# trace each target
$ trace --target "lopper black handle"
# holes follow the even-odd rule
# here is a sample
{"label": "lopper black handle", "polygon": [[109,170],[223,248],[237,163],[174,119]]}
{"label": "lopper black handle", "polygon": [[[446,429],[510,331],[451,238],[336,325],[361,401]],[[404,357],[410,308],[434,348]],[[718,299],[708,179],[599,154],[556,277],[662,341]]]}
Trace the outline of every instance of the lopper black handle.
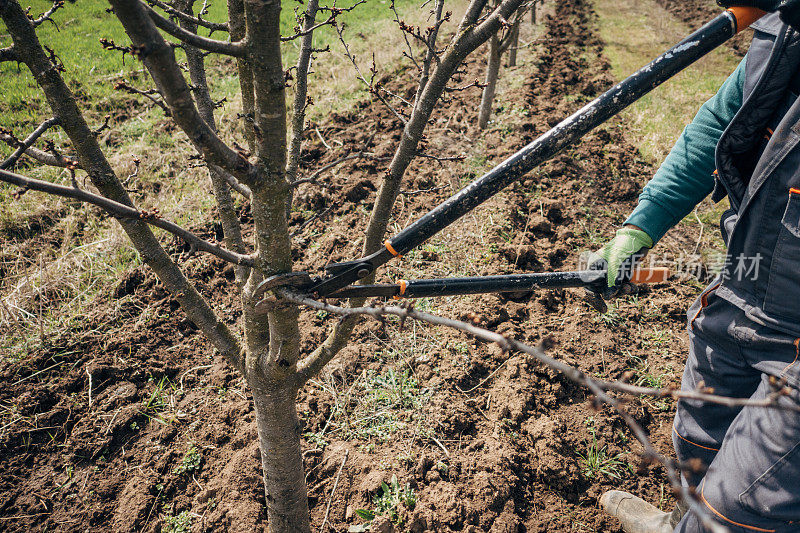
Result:
{"label": "lopper black handle", "polygon": [[[540,288],[560,288],[601,286],[605,284],[606,270],[586,270],[584,271],[537,273],[474,277],[449,278],[402,281],[395,284],[356,285],[345,287],[329,296],[335,298],[374,297],[395,297],[414,298],[493,293],[524,292]],[[667,280],[670,271],[665,268],[645,269],[635,270],[631,279],[631,283],[659,283]]]}

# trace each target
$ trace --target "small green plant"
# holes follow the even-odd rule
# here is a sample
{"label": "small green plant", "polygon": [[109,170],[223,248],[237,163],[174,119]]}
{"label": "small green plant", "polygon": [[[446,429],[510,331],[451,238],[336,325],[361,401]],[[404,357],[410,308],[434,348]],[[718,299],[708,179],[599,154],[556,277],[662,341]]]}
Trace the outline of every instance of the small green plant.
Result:
{"label": "small green plant", "polygon": [[624,461],[624,454],[622,453],[612,456],[609,455],[606,446],[600,446],[597,441],[593,417],[588,417],[587,422],[591,436],[591,442],[587,443],[587,449],[585,453],[577,453],[581,460],[582,472],[587,478],[595,479],[601,476],[605,476],[614,479],[620,479],[625,469],[630,469],[629,465]]}
{"label": "small green plant", "polygon": [[177,474],[181,475],[187,473],[192,473],[200,469],[200,465],[202,460],[202,456],[195,446],[191,445],[185,454],[180,463],[173,471]]}
{"label": "small green plant", "polygon": [[605,313],[599,314],[598,319],[604,324],[609,327],[618,325],[621,320],[621,317],[617,305],[613,300],[607,303],[608,310]]}
{"label": "small green plant", "polygon": [[409,510],[413,510],[416,503],[416,496],[413,490],[407,482],[404,487],[399,484],[396,475],[393,475],[389,484],[383,482],[381,486],[381,491],[373,498],[374,510],[359,509],[355,511],[358,516],[367,522],[371,522],[376,516],[381,515],[388,517],[391,521],[399,526],[403,526],[403,522],[400,512],[403,507]]}
{"label": "small green plant", "polygon": [[161,529],[161,533],[187,533],[190,531],[192,518],[189,511],[184,511],[177,515],[168,515],[164,517],[164,524]]}
{"label": "small green plant", "polygon": [[152,378],[148,381],[156,383],[155,388],[148,398],[144,401],[143,411],[148,417],[152,416],[162,423],[166,422],[161,415],[164,412],[170,410],[172,403],[171,393],[176,389],[174,385],[165,375],[157,382]]}

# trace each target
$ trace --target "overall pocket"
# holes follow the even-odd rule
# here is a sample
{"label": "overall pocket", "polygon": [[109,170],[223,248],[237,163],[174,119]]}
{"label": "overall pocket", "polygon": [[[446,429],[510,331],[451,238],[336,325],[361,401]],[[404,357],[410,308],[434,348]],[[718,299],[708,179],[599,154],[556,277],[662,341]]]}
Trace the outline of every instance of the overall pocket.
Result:
{"label": "overall pocket", "polygon": [[800,520],[800,498],[797,491],[797,479],[800,474],[800,454],[800,443],[796,443],[749,486],[739,496],[739,502],[746,508],[764,516],[768,516],[774,519],[795,522]]}
{"label": "overall pocket", "polygon": [[780,230],[771,263],[763,310],[773,318],[789,320],[794,323],[800,323],[800,189],[792,188],[789,194],[789,199],[781,223]]}

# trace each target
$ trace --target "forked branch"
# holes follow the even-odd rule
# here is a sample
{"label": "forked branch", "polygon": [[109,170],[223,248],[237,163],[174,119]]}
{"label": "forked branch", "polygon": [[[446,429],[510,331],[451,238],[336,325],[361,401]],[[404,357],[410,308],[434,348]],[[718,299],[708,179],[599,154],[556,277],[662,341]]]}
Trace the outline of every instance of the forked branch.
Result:
{"label": "forked branch", "polygon": [[75,186],[70,187],[23,176],[0,169],[0,181],[20,187],[18,194],[23,194],[28,190],[38,191],[57,196],[79,200],[99,207],[116,219],[127,219],[140,220],[179,237],[188,243],[193,250],[207,252],[233,264],[253,267],[255,263],[250,256],[232,252],[198,237],[189,231],[161,218],[157,211],[149,212],[136,209],[96,194],[91,193]]}
{"label": "forked branch", "polygon": [[241,42],[222,41],[204,37],[188,31],[164,17],[148,6],[142,4],[142,6],[156,26],[169,34],[185,43],[206,51],[238,57],[244,56],[245,51],[245,44]]}
{"label": "forked branch", "polygon": [[37,127],[25,140],[19,141],[16,150],[7,159],[0,163],[0,169],[6,169],[12,167],[25,152],[49,129],[55,126],[59,122],[57,118],[50,118]]}
{"label": "forked branch", "polygon": [[49,21],[57,27],[55,21],[51,18],[53,14],[64,6],[65,4],[64,0],[56,0],[50,9],[32,21],[32,25],[36,27],[40,25],[46,21]]}

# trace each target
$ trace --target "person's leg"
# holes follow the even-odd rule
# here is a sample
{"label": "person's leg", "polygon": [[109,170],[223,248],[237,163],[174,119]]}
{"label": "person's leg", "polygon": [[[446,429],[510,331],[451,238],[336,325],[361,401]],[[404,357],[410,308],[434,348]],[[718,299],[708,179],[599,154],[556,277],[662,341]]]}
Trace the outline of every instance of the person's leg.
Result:
{"label": "person's leg", "polygon": [[[734,533],[784,533],[800,531],[800,415],[797,411],[748,406],[744,408],[732,423],[716,455],[699,487],[699,495],[708,512]],[[675,533],[695,533],[707,531],[693,512],[689,512],[675,529]],[[764,376],[753,398],[764,398],[773,391],[768,374]],[[785,406],[798,406],[796,399],[781,397],[779,401]]]}
{"label": "person's leg", "polygon": [[[753,368],[746,360],[741,349],[743,326],[750,324],[743,311],[715,295],[713,290],[707,290],[688,311],[689,321],[690,349],[681,384],[682,390],[693,391],[702,385],[712,388],[715,394],[728,397],[745,398],[751,396],[758,387],[761,373]],[[705,467],[711,464],[722,444],[725,433],[742,408],[717,405],[695,401],[680,401],[677,406],[673,430],[673,444],[678,458],[682,463],[698,458]],[[689,486],[697,486],[704,475],[701,470],[684,480]]]}
{"label": "person's leg", "polygon": [[[737,324],[747,323],[743,312],[713,294],[713,288],[705,291],[689,310],[690,351],[682,383],[683,390],[695,390],[703,382],[718,394],[734,397],[749,397],[757,388],[761,374],[748,365],[742,356],[734,334],[734,329]],[[677,409],[673,442],[680,460],[700,459],[704,465],[710,465],[722,442],[726,431],[741,409],[680,401]],[[664,512],[638,497],[625,492],[612,490],[603,494],[599,503],[606,512],[618,518],[624,531],[628,533],[670,533],[683,514],[683,509],[678,507],[671,513]],[[683,481],[696,486],[703,474],[699,472],[695,479]]]}

